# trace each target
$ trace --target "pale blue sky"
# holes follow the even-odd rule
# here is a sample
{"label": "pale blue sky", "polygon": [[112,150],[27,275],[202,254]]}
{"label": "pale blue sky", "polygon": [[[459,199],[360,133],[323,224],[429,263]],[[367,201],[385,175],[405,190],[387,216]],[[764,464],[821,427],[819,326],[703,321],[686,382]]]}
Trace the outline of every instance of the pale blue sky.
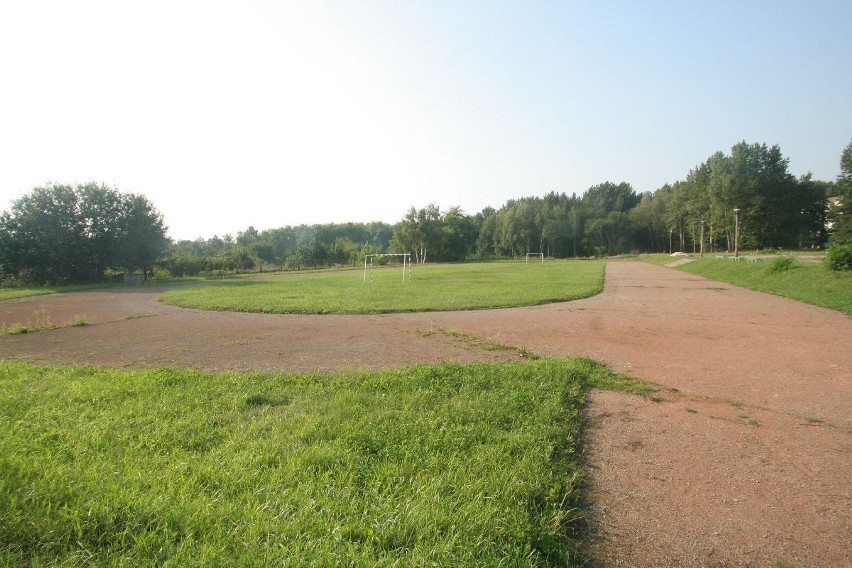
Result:
{"label": "pale blue sky", "polygon": [[818,179],[836,179],[840,154],[852,137],[852,2],[370,2],[156,1],[140,3],[83,0],[71,1],[0,2],[0,210],[38,184],[94,180],[148,196],[164,215],[172,237],[182,239],[304,223],[399,220],[410,206],[460,206],[470,214],[513,198],[556,192],[579,193],[602,181],[630,182],[637,191],[651,191],[684,177],[711,154],[741,141],[779,144],[795,176],[811,172]]}

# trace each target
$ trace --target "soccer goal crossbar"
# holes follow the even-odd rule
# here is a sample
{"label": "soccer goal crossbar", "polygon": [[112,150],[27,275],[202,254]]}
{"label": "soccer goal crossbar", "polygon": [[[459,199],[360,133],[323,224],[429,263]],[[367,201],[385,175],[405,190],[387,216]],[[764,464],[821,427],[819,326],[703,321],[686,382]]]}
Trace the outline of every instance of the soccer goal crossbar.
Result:
{"label": "soccer goal crossbar", "polygon": [[529,263],[530,261],[530,257],[540,257],[542,264],[544,261],[544,253],[528,253],[530,252],[526,253],[526,262]]}
{"label": "soccer goal crossbar", "polygon": [[404,284],[411,281],[411,253],[377,253],[373,254],[367,254],[364,258],[364,282],[367,282],[368,266],[369,265],[372,280],[373,259],[376,257],[402,257],[402,283]]}

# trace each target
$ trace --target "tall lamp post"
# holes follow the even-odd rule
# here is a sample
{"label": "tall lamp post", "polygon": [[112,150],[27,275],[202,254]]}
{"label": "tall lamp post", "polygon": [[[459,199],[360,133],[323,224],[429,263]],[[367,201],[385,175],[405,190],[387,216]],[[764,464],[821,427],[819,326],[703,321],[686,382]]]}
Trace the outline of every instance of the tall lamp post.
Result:
{"label": "tall lamp post", "polygon": [[738,258],[738,246],[739,224],[739,214],[741,210],[740,208],[734,208],[735,218],[735,229],[734,250],[734,254],[735,258]]}
{"label": "tall lamp post", "polygon": [[669,248],[669,253],[670,255],[673,251],[672,250],[672,237],[673,229],[670,229],[670,233]]}
{"label": "tall lamp post", "polygon": [[701,220],[700,225],[701,223],[700,244],[700,257],[703,258],[704,256],[704,244],[705,224],[705,220]]}

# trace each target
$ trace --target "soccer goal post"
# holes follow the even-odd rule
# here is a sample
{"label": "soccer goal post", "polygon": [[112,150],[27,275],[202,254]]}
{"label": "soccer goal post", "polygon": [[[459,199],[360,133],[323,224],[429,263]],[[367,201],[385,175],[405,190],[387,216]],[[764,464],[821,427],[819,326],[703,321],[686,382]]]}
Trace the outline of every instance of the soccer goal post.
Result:
{"label": "soccer goal post", "polygon": [[411,253],[376,253],[374,254],[367,254],[364,258],[364,282],[367,282],[368,266],[371,276],[371,280],[372,282],[373,259],[377,257],[402,257],[402,283],[404,284],[411,281]]}
{"label": "soccer goal post", "polygon": [[537,253],[528,253],[530,252],[526,253],[526,263],[529,263],[531,257],[540,257],[542,264],[544,261],[544,253],[539,252]]}

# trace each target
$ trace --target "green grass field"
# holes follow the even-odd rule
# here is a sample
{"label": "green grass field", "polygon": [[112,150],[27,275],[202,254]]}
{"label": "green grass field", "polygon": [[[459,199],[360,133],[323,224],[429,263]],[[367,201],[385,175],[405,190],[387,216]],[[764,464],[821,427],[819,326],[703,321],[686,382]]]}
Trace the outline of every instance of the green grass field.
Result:
{"label": "green grass field", "polygon": [[55,289],[43,287],[22,287],[15,286],[11,287],[0,287],[0,301],[10,299],[30,296],[51,294],[55,292]]}
{"label": "green grass field", "polygon": [[401,267],[378,268],[368,273],[366,283],[363,271],[353,270],[291,275],[261,280],[228,281],[170,290],[161,297],[163,302],[180,306],[213,310],[277,313],[327,313],[360,314],[413,311],[466,310],[530,305],[588,297],[601,291],[603,284],[604,263],[600,261],[549,261],[544,263],[496,262],[414,266],[410,282],[403,284]]}
{"label": "green grass field", "polygon": [[504,364],[416,366],[407,370],[326,374],[207,373],[164,369],[143,371],[40,367],[0,361],[0,566],[294,566],[573,566],[583,561],[578,539],[581,414],[587,386],[634,388],[639,383],[617,376],[589,360],[538,360]]}
{"label": "green grass field", "polygon": [[841,311],[847,314],[852,314],[852,272],[838,272],[830,270],[822,263],[794,261],[789,270],[777,272],[772,270],[775,259],[769,259],[759,262],[732,261],[727,259],[705,258],[677,267],[681,270],[738,285]]}

